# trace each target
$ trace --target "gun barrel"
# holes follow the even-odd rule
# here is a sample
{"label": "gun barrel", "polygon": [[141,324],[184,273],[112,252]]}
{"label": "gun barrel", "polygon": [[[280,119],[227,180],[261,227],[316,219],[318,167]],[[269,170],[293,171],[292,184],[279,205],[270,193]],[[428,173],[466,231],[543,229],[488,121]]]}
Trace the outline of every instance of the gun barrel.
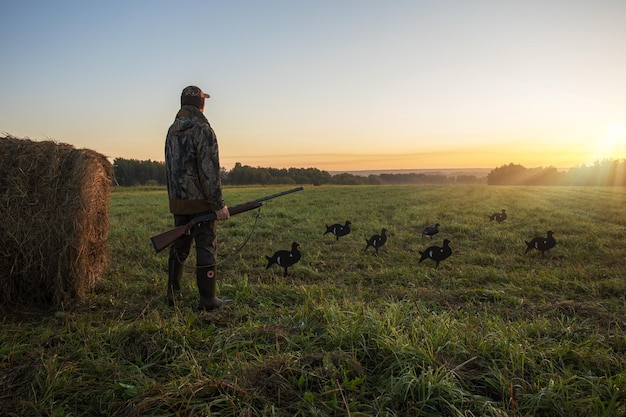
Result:
{"label": "gun barrel", "polygon": [[260,202],[265,201],[271,199],[283,196],[292,193],[303,190],[302,186],[295,188],[281,192],[267,196],[255,200],[253,201]]}

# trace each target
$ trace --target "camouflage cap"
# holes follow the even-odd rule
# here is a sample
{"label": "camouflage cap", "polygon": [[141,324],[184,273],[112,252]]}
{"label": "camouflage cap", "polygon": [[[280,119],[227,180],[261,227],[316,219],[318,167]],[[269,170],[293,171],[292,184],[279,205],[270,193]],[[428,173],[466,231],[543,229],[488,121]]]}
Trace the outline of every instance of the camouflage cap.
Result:
{"label": "camouflage cap", "polygon": [[211,96],[208,94],[203,92],[199,87],[195,86],[187,86],[182,90],[181,97],[184,96],[193,96],[205,98],[209,98]]}

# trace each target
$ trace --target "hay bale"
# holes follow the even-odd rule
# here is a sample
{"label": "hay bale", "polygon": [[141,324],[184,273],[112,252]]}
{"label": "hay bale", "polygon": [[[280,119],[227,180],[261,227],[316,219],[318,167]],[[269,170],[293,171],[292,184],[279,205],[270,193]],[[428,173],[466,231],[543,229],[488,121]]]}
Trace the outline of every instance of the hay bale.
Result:
{"label": "hay bale", "polygon": [[10,136],[0,137],[0,302],[12,304],[17,303],[61,305],[71,299],[83,299],[102,278],[108,259],[109,199],[112,170],[110,162],[102,155],[87,149],[76,149],[71,145],[47,141],[36,142],[28,139],[20,139]]}

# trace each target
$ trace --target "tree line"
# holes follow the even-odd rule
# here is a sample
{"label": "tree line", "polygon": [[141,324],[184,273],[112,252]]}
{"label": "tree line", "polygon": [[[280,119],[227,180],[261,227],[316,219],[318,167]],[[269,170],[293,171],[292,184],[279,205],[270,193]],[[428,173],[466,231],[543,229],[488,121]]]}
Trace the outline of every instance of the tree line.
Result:
{"label": "tree line", "polygon": [[[448,176],[441,174],[407,173],[395,174],[384,174],[364,176],[343,173],[332,175],[328,172],[314,168],[275,168],[253,167],[236,163],[231,170],[222,169],[222,184],[227,185],[244,185],[257,184],[261,185],[282,184],[309,184],[320,185],[325,184],[348,185],[370,185],[425,184],[485,184],[485,178],[479,178],[473,175]],[[115,158],[113,165],[116,185],[123,186],[148,185],[166,185],[165,162],[147,160],[143,161],[132,159]]]}
{"label": "tree line", "polygon": [[166,185],[166,175],[164,162],[158,162],[158,161],[115,158],[113,162],[114,178],[114,184],[121,186],[148,185]]}
{"label": "tree line", "polygon": [[626,160],[604,160],[595,162],[592,166],[581,165],[563,172],[554,167],[527,168],[521,165],[511,163],[494,169],[487,174],[487,185],[551,185],[574,186],[626,186]]}
{"label": "tree line", "polygon": [[[560,172],[556,167],[527,168],[521,165],[511,163],[494,169],[482,178],[471,175],[448,176],[441,174],[410,173],[384,174],[364,176],[343,173],[332,175],[328,172],[314,168],[275,168],[253,167],[238,163],[230,170],[222,169],[222,184],[227,185],[243,185],[258,184],[262,185],[281,184],[300,184],[373,185],[428,184],[456,184],[473,185],[478,184],[499,185],[581,185],[626,186],[626,160],[605,160],[588,167],[584,165]],[[114,163],[115,184],[122,186],[147,185],[166,185],[165,162],[115,158]]]}

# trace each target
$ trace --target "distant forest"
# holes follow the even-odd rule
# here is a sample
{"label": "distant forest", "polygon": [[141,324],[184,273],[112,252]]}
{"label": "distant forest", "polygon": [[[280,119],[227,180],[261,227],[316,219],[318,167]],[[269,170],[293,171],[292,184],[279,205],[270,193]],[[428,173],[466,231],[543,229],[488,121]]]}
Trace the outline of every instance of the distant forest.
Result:
{"label": "distant forest", "polygon": [[[364,176],[343,173],[332,175],[327,172],[314,168],[289,168],[285,169],[254,167],[238,163],[230,170],[222,169],[222,184],[227,185],[239,185],[300,184],[373,185],[426,184],[451,184],[474,185],[480,184],[497,185],[595,185],[626,186],[626,160],[604,160],[589,166],[581,166],[564,171],[560,171],[553,167],[528,168],[512,163],[496,168],[488,173],[486,177],[477,177],[473,175],[448,176],[441,174],[408,173],[368,175]],[[121,186],[150,185],[166,185],[165,167],[164,162],[116,158],[114,164],[115,184]]]}
{"label": "distant forest", "polygon": [[587,186],[626,186],[626,160],[605,160],[596,162],[593,166],[581,166],[564,171],[558,171],[555,167],[539,168],[526,168],[521,165],[517,165],[513,163],[496,168],[487,175],[487,185],[559,185],[574,186],[578,185]]}

